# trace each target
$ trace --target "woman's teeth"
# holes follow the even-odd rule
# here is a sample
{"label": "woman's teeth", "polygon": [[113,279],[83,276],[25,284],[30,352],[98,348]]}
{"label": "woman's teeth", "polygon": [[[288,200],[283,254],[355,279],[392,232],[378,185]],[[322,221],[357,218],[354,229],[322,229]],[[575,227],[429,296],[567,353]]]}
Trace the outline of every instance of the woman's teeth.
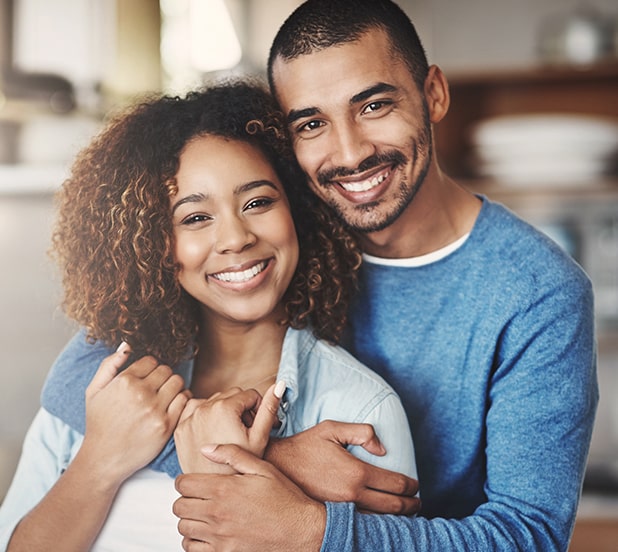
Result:
{"label": "woman's teeth", "polygon": [[243,271],[225,272],[217,273],[211,275],[216,279],[226,282],[237,282],[239,283],[247,281],[254,277],[262,271],[263,271],[266,266],[267,262],[261,262],[252,267]]}
{"label": "woman's teeth", "polygon": [[377,186],[385,180],[388,176],[388,174],[384,174],[361,182],[355,182],[351,183],[347,182],[340,182],[341,186],[348,192],[364,192],[372,189]]}

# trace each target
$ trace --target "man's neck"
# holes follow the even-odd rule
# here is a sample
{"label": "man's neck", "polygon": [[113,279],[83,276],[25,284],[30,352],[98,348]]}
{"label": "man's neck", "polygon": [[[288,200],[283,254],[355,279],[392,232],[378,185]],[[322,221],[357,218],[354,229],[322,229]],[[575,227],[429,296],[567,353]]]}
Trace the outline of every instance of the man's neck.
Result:
{"label": "man's neck", "polygon": [[397,220],[384,230],[360,235],[361,245],[364,252],[376,257],[391,258],[409,258],[427,254],[446,246],[470,232],[475,222],[481,207],[480,200],[437,169],[432,167],[423,184],[410,204]]}

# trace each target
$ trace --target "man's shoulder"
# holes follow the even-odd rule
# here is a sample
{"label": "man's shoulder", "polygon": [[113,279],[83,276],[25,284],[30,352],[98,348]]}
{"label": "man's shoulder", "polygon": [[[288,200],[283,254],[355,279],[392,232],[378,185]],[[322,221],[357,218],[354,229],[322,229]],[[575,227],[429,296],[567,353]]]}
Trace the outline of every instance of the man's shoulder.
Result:
{"label": "man's shoulder", "polygon": [[66,422],[79,432],[83,434],[85,421],[83,417],[85,391],[101,363],[112,351],[102,342],[88,340],[86,331],[82,329],[76,333],[63,349],[53,364],[46,378],[41,395],[41,404],[50,413]]}
{"label": "man's shoulder", "polygon": [[474,236],[472,243],[477,248],[479,255],[483,256],[488,266],[493,259],[497,270],[505,274],[512,273],[519,279],[530,277],[538,284],[543,281],[565,284],[569,282],[573,285],[586,287],[590,286],[589,278],[573,256],[541,229],[520,217],[499,203],[487,201],[483,219],[479,221],[478,236]]}
{"label": "man's shoulder", "polygon": [[94,374],[103,359],[110,355],[113,351],[101,341],[92,341],[88,339],[86,330],[81,329],[71,338],[54,362],[48,376],[48,380],[55,378],[65,378],[72,380],[77,377],[90,379]]}

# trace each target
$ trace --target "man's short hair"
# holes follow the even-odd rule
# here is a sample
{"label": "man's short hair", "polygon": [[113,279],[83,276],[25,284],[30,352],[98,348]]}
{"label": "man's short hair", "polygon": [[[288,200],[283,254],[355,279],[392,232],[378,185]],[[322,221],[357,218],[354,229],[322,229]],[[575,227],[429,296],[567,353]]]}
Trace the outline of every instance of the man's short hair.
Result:
{"label": "man's short hair", "polygon": [[408,67],[417,86],[422,90],[428,71],[428,63],[425,51],[415,28],[410,19],[398,5],[389,0],[307,0],[288,17],[279,29],[271,47],[268,62],[268,78],[271,90],[275,94],[273,75],[273,63],[278,56],[287,61],[334,46],[355,41],[370,30],[378,28],[384,30],[389,37],[394,55],[400,58]]}

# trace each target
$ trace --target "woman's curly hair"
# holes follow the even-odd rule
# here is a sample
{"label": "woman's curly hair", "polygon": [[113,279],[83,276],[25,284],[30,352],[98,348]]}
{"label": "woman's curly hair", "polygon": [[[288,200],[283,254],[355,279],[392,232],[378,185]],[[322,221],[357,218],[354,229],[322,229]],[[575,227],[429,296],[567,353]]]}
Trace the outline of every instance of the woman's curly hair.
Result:
{"label": "woman's curly hair", "polygon": [[182,150],[192,138],[202,135],[214,135],[249,143],[259,148],[273,165],[286,190],[299,239],[300,257],[296,272],[284,299],[288,323],[295,328],[310,326],[319,338],[337,343],[343,331],[349,301],[356,286],[356,274],[361,258],[356,241],[332,212],[309,191],[305,177],[294,160],[281,115],[269,93],[259,83],[227,81],[190,93],[185,97],[160,96],[148,99],[112,119],[101,133],[77,156],[70,175],[57,194],[58,213],[53,230],[51,253],[61,268],[64,290],[63,307],[67,315],[85,327],[91,340],[101,340],[112,348],[124,340],[130,344],[136,355],[150,354],[171,366],[195,353],[199,316],[198,302],[184,291],[178,281],[179,265],[175,262],[170,200]]}

